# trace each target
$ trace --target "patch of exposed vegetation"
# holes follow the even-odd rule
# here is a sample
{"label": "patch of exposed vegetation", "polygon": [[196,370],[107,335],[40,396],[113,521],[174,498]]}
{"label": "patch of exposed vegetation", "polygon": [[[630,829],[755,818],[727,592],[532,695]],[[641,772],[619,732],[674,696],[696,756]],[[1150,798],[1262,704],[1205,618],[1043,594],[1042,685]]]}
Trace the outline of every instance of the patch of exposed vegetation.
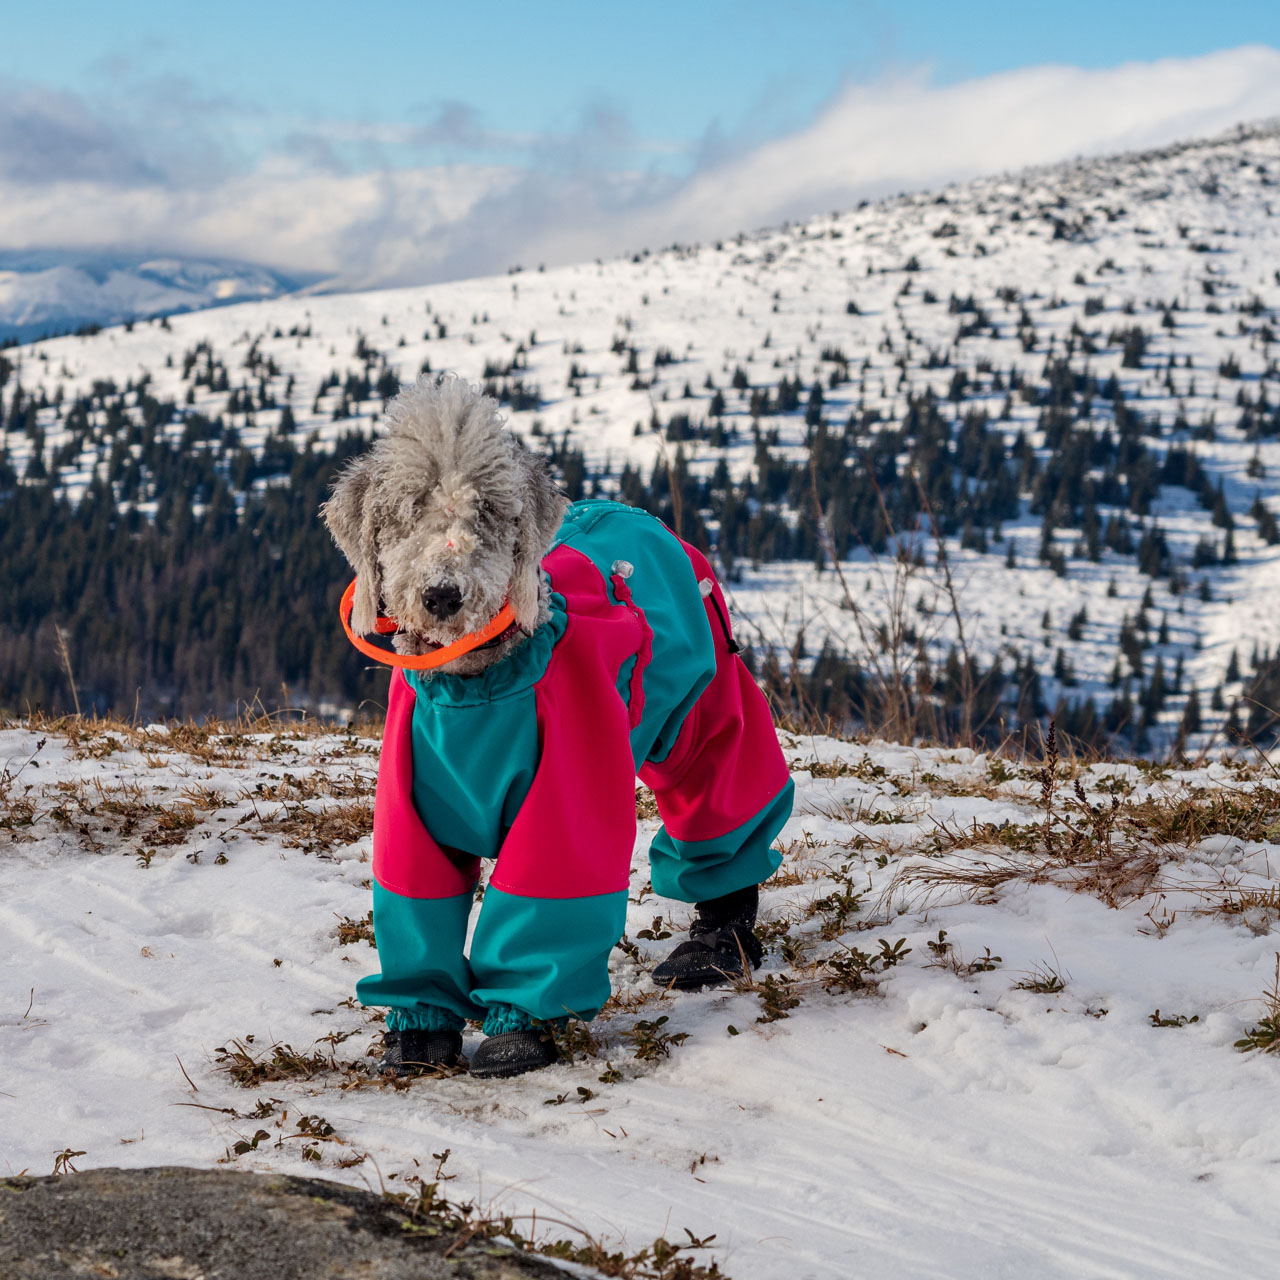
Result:
{"label": "patch of exposed vegetation", "polygon": [[260,820],[259,829],[265,833],[282,835],[285,847],[301,848],[304,852],[323,852],[358,842],[370,834],[373,822],[373,804],[368,799],[313,808],[300,804],[290,808],[287,804],[280,813]]}

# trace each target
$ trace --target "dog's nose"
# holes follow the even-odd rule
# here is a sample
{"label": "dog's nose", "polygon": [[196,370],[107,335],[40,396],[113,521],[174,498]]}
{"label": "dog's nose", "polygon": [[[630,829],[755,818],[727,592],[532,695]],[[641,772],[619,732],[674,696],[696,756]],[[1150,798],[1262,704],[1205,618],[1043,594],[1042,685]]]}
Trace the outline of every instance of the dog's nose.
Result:
{"label": "dog's nose", "polygon": [[452,583],[445,583],[424,589],[422,597],[425,608],[434,616],[442,620],[449,618],[458,612],[462,604],[462,596],[458,587]]}

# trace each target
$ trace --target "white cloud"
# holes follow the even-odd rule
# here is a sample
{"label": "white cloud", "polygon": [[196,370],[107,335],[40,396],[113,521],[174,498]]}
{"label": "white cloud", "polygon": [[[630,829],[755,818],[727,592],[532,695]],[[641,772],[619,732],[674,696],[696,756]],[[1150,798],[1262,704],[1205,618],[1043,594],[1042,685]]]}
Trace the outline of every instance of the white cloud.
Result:
{"label": "white cloud", "polygon": [[[846,88],[806,128],[676,178],[666,173],[621,173],[608,165],[609,139],[626,134],[625,122],[590,116],[578,136],[533,141],[522,167],[467,164],[354,172],[324,159],[323,138],[270,158],[248,173],[201,182],[171,169],[159,174],[142,145],[131,156],[117,129],[96,129],[76,104],[59,101],[58,112],[74,124],[74,164],[63,178],[32,170],[29,146],[6,166],[5,133],[0,129],[0,244],[10,248],[65,246],[237,257],[287,270],[331,272],[353,285],[426,281],[501,270],[514,262],[555,264],[679,241],[705,239],[852,204],[863,198],[1078,156],[1153,146],[1280,114],[1280,50],[1252,46],[1191,58],[1127,64],[1102,71],[1044,65],[938,87],[920,70]],[[456,104],[427,130],[465,139],[474,125],[468,109]],[[119,160],[109,182],[96,165],[96,146]],[[414,132],[390,126],[385,140],[398,141]],[[56,151],[57,119],[42,126]]]}
{"label": "white cloud", "polygon": [[891,82],[847,88],[810,126],[795,136],[768,143],[728,166],[697,176],[673,203],[668,215],[678,224],[704,228],[729,208],[748,226],[844,205],[868,195],[939,185],[962,178],[1085,155],[1155,146],[1187,137],[1215,133],[1236,123],[1280,114],[1280,50],[1254,46],[1188,59],[1173,59],[1095,70],[1050,65],[1017,70],[944,87],[932,87],[919,72]]}

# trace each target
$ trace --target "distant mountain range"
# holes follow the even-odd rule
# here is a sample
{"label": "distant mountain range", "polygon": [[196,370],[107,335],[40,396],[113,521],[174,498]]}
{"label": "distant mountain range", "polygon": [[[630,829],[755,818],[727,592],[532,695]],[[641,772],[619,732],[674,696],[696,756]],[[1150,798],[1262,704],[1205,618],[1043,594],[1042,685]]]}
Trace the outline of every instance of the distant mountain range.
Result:
{"label": "distant mountain range", "polygon": [[15,339],[24,342],[93,325],[103,326],[231,303],[271,299],[315,283],[320,276],[287,276],[254,264],[230,260],[132,256],[110,253],[95,254],[58,250],[0,252],[0,340]]}

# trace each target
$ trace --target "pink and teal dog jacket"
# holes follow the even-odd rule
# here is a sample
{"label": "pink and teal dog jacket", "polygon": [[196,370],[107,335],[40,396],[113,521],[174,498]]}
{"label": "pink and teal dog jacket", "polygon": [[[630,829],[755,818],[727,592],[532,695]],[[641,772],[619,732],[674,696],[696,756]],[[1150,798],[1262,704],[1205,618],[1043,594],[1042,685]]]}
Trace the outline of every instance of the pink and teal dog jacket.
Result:
{"label": "pink and teal dog jacket", "polygon": [[[610,501],[573,503],[543,566],[551,582],[551,619],[505,659],[476,677],[393,672],[376,795],[373,840],[374,928],[382,971],[359,982],[357,995],[365,1005],[388,1006],[388,1028],[459,1029],[465,1019],[484,1020],[487,1034],[567,1015],[592,1019],[610,995],[608,956],[624,931],[636,822],[634,781],[637,774],[654,792],[662,823],[649,848],[654,892],[687,903],[714,898],[768,879],[782,860],[771,844],[791,812],[793,788],[765,699],[728,641],[725,601],[705,558],[649,514]],[[479,906],[469,949],[465,945],[482,857],[496,860]]]}

